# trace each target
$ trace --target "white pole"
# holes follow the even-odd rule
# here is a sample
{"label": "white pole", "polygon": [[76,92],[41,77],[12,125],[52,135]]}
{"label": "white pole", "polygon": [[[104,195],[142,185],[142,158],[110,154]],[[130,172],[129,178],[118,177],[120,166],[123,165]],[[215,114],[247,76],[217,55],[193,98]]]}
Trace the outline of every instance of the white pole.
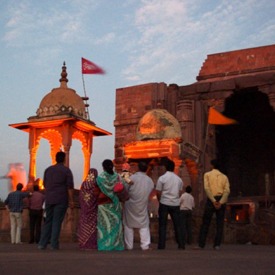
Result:
{"label": "white pole", "polygon": [[82,99],[84,100],[85,106],[85,111],[87,119],[90,120],[89,111],[88,106],[89,108],[88,99],[89,99],[86,94],[85,83],[83,73],[82,75],[83,87],[84,93],[84,97]]}

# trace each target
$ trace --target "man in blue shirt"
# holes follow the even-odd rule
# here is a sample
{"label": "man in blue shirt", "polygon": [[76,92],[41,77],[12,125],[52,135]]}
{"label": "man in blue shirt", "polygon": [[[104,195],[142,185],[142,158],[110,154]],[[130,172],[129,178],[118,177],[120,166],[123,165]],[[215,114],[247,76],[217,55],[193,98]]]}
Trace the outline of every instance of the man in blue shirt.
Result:
{"label": "man in blue shirt", "polygon": [[23,183],[18,183],[16,187],[16,191],[9,193],[9,194],[4,203],[5,203],[6,207],[10,212],[11,233],[11,243],[14,244],[21,244],[21,237],[22,221],[23,203],[23,199],[31,195],[31,193],[27,192],[22,192],[23,187]]}

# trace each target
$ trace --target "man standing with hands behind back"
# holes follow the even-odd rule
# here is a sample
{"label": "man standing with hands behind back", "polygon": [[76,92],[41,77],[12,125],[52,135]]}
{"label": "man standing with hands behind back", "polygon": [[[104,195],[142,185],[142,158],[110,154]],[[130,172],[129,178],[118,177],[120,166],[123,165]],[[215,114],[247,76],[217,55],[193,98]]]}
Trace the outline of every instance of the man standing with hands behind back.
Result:
{"label": "man standing with hands behind back", "polygon": [[230,193],[230,189],[229,182],[227,176],[219,171],[219,162],[215,159],[211,161],[212,170],[204,174],[204,189],[207,196],[207,200],[205,206],[203,217],[203,221],[200,229],[199,240],[199,248],[204,248],[206,243],[207,234],[212,217],[215,212],[216,215],[216,234],[213,247],[215,250],[219,250],[221,244],[223,233],[224,218],[225,214],[226,204],[228,197]]}
{"label": "man standing with hands behind back", "polygon": [[123,215],[124,233],[124,238],[126,247],[129,251],[133,249],[134,239],[134,228],[138,228],[140,237],[140,246],[142,250],[151,250],[150,246],[151,240],[150,233],[148,207],[148,203],[149,197],[154,187],[154,183],[150,177],[146,175],[146,173],[148,166],[146,162],[140,161],[138,165],[139,170],[134,174],[130,178],[132,184],[130,185],[129,189],[129,199],[125,202]]}
{"label": "man standing with hands behind back", "polygon": [[73,208],[73,198],[74,186],[73,177],[72,173],[70,169],[64,165],[66,154],[60,151],[56,155],[56,164],[49,167],[45,170],[43,183],[45,188],[46,216],[46,220],[43,226],[41,237],[38,248],[41,249],[46,249],[48,242],[50,241],[52,250],[59,250],[59,239],[61,228],[61,226],[67,210],[68,204]]}

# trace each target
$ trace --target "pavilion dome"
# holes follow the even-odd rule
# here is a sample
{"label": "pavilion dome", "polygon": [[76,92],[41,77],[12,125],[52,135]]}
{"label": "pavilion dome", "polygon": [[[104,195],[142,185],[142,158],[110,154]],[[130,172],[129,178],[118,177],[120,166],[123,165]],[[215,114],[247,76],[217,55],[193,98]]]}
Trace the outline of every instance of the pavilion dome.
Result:
{"label": "pavilion dome", "polygon": [[65,63],[63,64],[60,82],[61,83],[59,88],[55,88],[43,98],[36,113],[37,117],[41,118],[47,116],[53,116],[67,114],[72,114],[82,118],[87,119],[85,109],[85,104],[82,97],[77,94],[75,90],[67,87],[67,75]]}
{"label": "pavilion dome", "polygon": [[145,114],[140,120],[137,129],[137,140],[161,139],[182,139],[181,129],[180,125],[177,119],[166,110],[164,109],[153,109]]}

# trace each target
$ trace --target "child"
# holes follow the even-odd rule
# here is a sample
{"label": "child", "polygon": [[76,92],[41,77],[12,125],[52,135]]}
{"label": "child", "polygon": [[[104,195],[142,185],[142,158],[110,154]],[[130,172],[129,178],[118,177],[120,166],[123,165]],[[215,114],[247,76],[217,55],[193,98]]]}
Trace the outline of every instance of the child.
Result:
{"label": "child", "polygon": [[124,163],[122,166],[122,173],[120,175],[125,182],[130,185],[134,184],[133,183],[130,178],[130,177],[132,174],[130,171],[130,165],[128,163]]}
{"label": "child", "polygon": [[191,244],[192,242],[192,211],[195,206],[194,199],[194,198],[191,194],[192,190],[191,186],[187,186],[185,190],[185,193],[182,194],[180,198],[180,221],[181,231],[185,237],[183,238],[187,238],[187,244]]}

